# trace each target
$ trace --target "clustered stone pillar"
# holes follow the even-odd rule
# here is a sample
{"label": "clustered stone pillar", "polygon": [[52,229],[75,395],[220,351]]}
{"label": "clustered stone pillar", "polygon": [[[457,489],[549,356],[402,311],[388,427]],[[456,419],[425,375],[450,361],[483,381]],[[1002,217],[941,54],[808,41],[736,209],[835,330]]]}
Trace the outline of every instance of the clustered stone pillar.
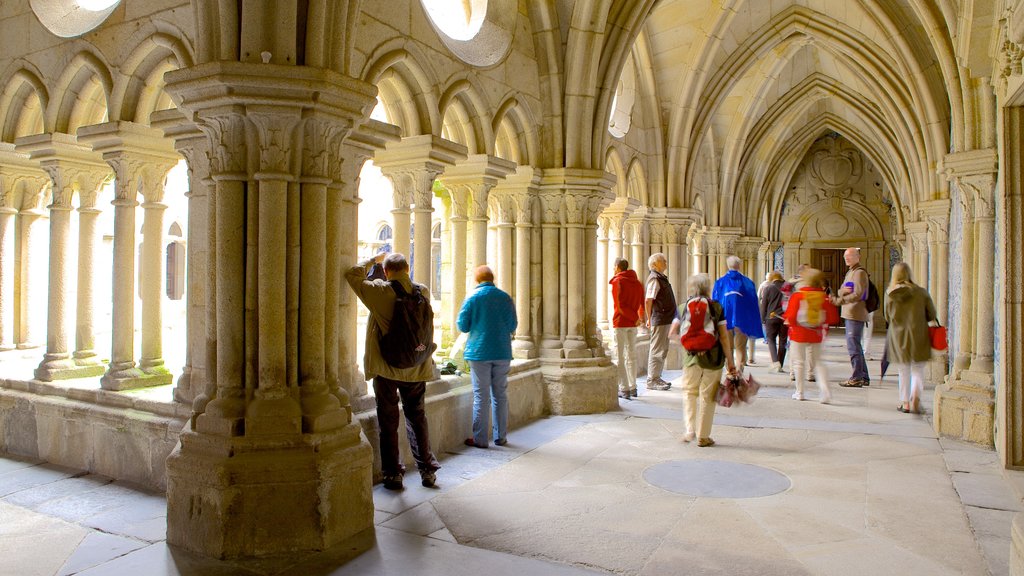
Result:
{"label": "clustered stone pillar", "polygon": [[[400,140],[400,128],[374,120],[368,120],[349,135],[339,148],[340,161],[331,164],[331,175],[328,222],[329,232],[328,245],[338,247],[328,252],[328,270],[334,270],[340,279],[346,270],[357,262],[356,248],[358,243],[358,214],[360,174],[366,161],[384,149],[385,145]],[[356,295],[346,286],[341,286],[336,295],[336,321],[339,325],[336,331],[328,330],[327,349],[337,349],[336,361],[329,353],[327,357],[327,375],[336,373],[339,381],[336,391],[340,397],[342,391],[349,399],[351,410],[357,412],[374,408],[374,399],[369,396],[366,381],[359,366],[361,359],[357,358],[358,324],[358,307]],[[325,306],[332,308],[332,293],[325,297]],[[336,242],[332,244],[330,233],[336,235]],[[328,323],[331,317],[328,310]],[[332,367],[337,361],[337,368]]]}
{"label": "clustered stone pillar", "polygon": [[[23,221],[36,219],[31,210],[41,199],[43,189],[49,179],[26,154],[17,152],[13,144],[0,143],[0,350],[15,349],[20,343],[18,327],[23,328],[28,319],[21,312],[17,288],[19,281],[23,282],[26,275],[25,257],[17,254],[19,246],[18,239],[22,231],[28,230]],[[29,238],[22,236],[19,240],[23,249]],[[20,266],[15,265],[20,261]]]}
{"label": "clustered stone pillar", "polygon": [[[15,244],[16,226],[15,221],[16,209],[6,205],[0,205],[0,350],[7,350],[15,348],[14,327],[15,312],[14,308]],[[10,190],[2,190],[0,194],[7,198]]]}
{"label": "clustered stone pillar", "polygon": [[[348,395],[331,380],[340,379],[340,346],[336,345],[340,311],[341,270],[329,270],[331,242],[343,242],[341,230],[355,202],[346,202],[337,183],[343,148],[342,143],[375,103],[374,87],[325,69],[289,65],[215,62],[167,73],[167,90],[196,121],[209,140],[214,202],[210,209],[218,231],[212,246],[216,276],[216,357],[216,387],[204,410],[197,409],[167,462],[168,492],[168,543],[220,559],[325,549],[373,527],[371,448],[351,419]],[[229,82],[233,87],[231,108],[222,106],[216,89]]]}
{"label": "clustered stone pillar", "polygon": [[533,337],[532,322],[532,279],[533,275],[532,264],[532,241],[534,226],[534,209],[536,193],[536,181],[540,177],[531,173],[529,182],[523,190],[514,194],[516,241],[515,270],[515,302],[517,314],[517,328],[513,344],[513,353],[516,358],[532,358],[536,356],[536,348]]}
{"label": "clustered stone pillar", "polygon": [[212,268],[209,264],[210,235],[217,232],[210,229],[209,211],[210,199],[209,190],[212,184],[209,172],[208,143],[203,133],[176,108],[153,113],[150,125],[161,130],[175,142],[175,148],[187,161],[189,188],[185,195],[188,200],[187,261],[188,268],[186,298],[186,334],[185,363],[174,390],[174,399],[179,402],[194,403],[200,396],[203,410],[213,390],[207,390],[207,383],[212,381],[207,375],[210,368],[208,351],[210,338],[206,312],[211,291],[215,293]]}
{"label": "clustered stone pillar", "polygon": [[[961,262],[960,313],[958,320],[958,348],[953,371],[944,383],[936,388],[934,426],[941,435],[984,444],[992,445],[995,426],[995,392],[993,371],[994,335],[991,328],[994,324],[994,285],[986,274],[994,270],[995,231],[994,216],[998,165],[997,153],[993,148],[949,154],[944,162],[948,178],[954,183],[963,211]],[[928,242],[925,234],[913,242]],[[930,224],[924,222],[924,233]]]}
{"label": "clustered stone pillar", "polygon": [[596,299],[588,288],[596,283],[597,261],[588,252],[596,252],[596,222],[599,214],[612,199],[611,177],[602,171],[556,169],[545,171],[540,186],[539,198],[542,206],[544,291],[541,360],[547,388],[545,399],[552,414],[568,414],[601,411],[613,408],[617,403],[614,367],[606,356],[596,331]]}
{"label": "clustered stone pillar", "polygon": [[441,180],[449,192],[451,215],[451,246],[450,250],[452,278],[452,308],[445,320],[449,325],[447,332],[454,338],[458,333],[456,322],[458,311],[466,296],[476,285],[471,273],[474,268],[487,262],[488,195],[495,186],[515,170],[515,164],[497,157],[479,154],[457,158],[452,152],[452,159],[458,162],[453,166],[446,168]]}
{"label": "clustered stone pillar", "polygon": [[[104,369],[94,357],[92,288],[95,241],[95,214],[90,213],[94,208],[96,195],[109,171],[92,151],[76,142],[75,138],[67,134],[53,133],[19,138],[16,144],[18,151],[27,153],[33,161],[38,161],[51,180],[49,264],[46,353],[35,373],[37,379],[45,381],[100,375]],[[76,260],[78,289],[75,318],[77,354],[72,354],[68,329],[71,322],[71,303],[68,297],[77,280],[71,274]],[[71,228],[73,209],[73,198],[79,198],[80,232],[78,255],[72,256]]]}

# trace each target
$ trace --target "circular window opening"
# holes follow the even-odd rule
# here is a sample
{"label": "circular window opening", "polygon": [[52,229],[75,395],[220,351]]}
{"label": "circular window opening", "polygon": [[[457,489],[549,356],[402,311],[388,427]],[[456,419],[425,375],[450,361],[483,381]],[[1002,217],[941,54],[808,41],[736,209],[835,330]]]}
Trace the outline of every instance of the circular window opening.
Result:
{"label": "circular window opening", "polygon": [[30,4],[33,11],[40,23],[56,36],[69,38],[82,35],[101,25],[117,7],[121,0],[31,0]]}
{"label": "circular window opening", "polygon": [[479,32],[486,17],[488,0],[422,0],[427,13],[439,31],[453,39],[464,41],[474,38]]}
{"label": "circular window opening", "polygon": [[510,51],[518,10],[518,0],[421,0],[421,4],[431,24],[438,33],[440,39],[453,54],[466,63],[479,67],[493,66],[502,60]]}

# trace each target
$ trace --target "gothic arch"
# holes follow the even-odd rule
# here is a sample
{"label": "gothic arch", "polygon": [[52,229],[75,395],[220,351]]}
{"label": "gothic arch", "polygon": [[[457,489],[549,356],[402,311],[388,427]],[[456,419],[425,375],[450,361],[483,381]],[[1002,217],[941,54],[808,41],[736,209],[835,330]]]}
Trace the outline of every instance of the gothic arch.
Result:
{"label": "gothic arch", "polygon": [[641,159],[635,156],[630,162],[627,172],[627,188],[629,198],[639,201],[641,206],[651,207],[648,191],[648,182]]}
{"label": "gothic arch", "polygon": [[3,82],[4,89],[0,96],[0,141],[12,142],[19,137],[43,132],[45,127],[45,111],[49,103],[49,97],[45,84],[41,81],[38,71],[28,62],[20,61],[15,63],[16,68]]}
{"label": "gothic arch", "polygon": [[453,134],[459,134],[462,138],[448,138],[467,147],[469,154],[494,154],[494,136],[491,123],[484,120],[487,116],[488,107],[475,83],[471,74],[453,81],[442,94],[439,103],[439,114],[442,119],[442,126]]}
{"label": "gothic arch", "polygon": [[82,51],[75,55],[67,65],[53,88],[53,94],[61,95],[60,99],[55,99],[50,102],[50,108],[47,112],[47,129],[52,131],[73,134],[79,127],[103,122],[108,119],[108,104],[113,86],[112,76],[107,65],[100,60],[98,56],[88,51]]}
{"label": "gothic arch", "polygon": [[615,146],[610,146],[606,153],[606,159],[604,167],[605,172],[614,175],[615,183],[612,188],[616,198],[621,198],[628,197],[628,188],[627,173],[620,154]]}
{"label": "gothic arch", "polygon": [[496,155],[501,156],[499,152],[501,148],[515,148],[518,158],[516,162],[521,165],[537,165],[539,160],[537,125],[529,106],[516,94],[509,94],[498,108],[491,124],[495,139],[494,149]]}
{"label": "gothic arch", "polygon": [[164,85],[163,76],[168,71],[193,65],[193,59],[190,48],[180,36],[158,31],[141,39],[130,51],[119,68],[121,74],[115,83],[110,107],[112,120],[126,120],[148,125],[150,115],[153,111],[175,107],[169,97],[163,90]]}
{"label": "gothic arch", "polygon": [[379,97],[385,108],[390,122],[402,128],[402,137],[440,133],[440,120],[437,103],[432,87],[437,84],[419,63],[428,61],[414,56],[415,48],[413,43],[402,41],[384,43],[372,56],[365,67],[361,76],[366,82],[376,85],[379,90]]}

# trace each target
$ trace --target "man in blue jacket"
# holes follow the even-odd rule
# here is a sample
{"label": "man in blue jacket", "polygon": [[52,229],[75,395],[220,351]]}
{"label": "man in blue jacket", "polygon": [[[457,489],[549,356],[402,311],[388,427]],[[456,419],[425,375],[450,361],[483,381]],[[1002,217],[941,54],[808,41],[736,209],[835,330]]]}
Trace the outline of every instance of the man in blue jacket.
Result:
{"label": "man in blue jacket", "polygon": [[508,403],[507,398],[507,378],[512,357],[511,341],[517,326],[517,316],[512,298],[494,285],[494,274],[487,265],[478,267],[475,273],[477,288],[464,302],[457,320],[458,329],[468,335],[464,357],[469,362],[474,394],[473,413],[473,437],[466,439],[465,445],[483,448],[488,448],[491,426],[488,420],[489,413],[493,408],[493,433],[495,445],[504,446],[507,442]]}
{"label": "man in blue jacket", "polygon": [[743,262],[738,256],[732,255],[725,260],[729,271],[715,282],[712,294],[712,299],[722,304],[727,322],[727,328],[731,333],[734,353],[738,356],[735,360],[735,364],[741,372],[747,361],[747,339],[763,338],[764,334],[760,314],[756,289],[754,282],[738,271]]}

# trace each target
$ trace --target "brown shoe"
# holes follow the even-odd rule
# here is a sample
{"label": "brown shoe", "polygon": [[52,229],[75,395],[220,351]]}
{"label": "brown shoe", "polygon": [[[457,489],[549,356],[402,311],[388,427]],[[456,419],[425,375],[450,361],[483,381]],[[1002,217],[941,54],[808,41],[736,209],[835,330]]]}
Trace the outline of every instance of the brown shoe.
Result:
{"label": "brown shoe", "polygon": [[698,441],[698,447],[710,447],[715,445],[715,441],[709,437],[707,438],[700,438]]}
{"label": "brown shoe", "polygon": [[863,387],[862,381],[858,380],[850,379],[839,383],[839,387]]}

